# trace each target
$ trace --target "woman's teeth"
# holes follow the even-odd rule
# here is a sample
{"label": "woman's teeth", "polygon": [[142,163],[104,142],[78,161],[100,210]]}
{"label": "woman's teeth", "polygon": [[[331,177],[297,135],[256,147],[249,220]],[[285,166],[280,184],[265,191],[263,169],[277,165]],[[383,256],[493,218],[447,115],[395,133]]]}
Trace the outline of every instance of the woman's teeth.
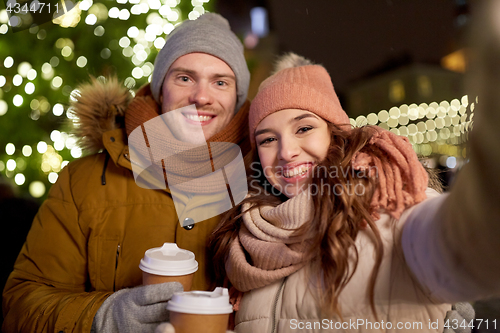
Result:
{"label": "woman's teeth", "polygon": [[201,122],[207,121],[213,118],[211,117],[213,116],[201,116],[197,115],[185,114],[185,117],[191,120]]}
{"label": "woman's teeth", "polygon": [[306,173],[310,168],[310,166],[298,166],[300,167],[290,170],[288,170],[284,171],[284,177],[286,178],[290,178],[294,177],[298,175],[302,175]]}

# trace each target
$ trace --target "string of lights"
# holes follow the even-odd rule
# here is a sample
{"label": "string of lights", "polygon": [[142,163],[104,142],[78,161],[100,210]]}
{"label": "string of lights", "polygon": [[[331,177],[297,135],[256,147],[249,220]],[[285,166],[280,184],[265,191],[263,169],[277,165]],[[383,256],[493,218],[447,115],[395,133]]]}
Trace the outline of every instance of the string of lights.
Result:
{"label": "string of lights", "polygon": [[478,103],[478,98],[473,102],[469,103],[469,96],[465,95],[460,99],[455,99],[451,101],[446,101],[408,105],[404,104],[398,107],[393,107],[388,111],[383,109],[377,113],[371,113],[365,116],[363,115],[350,119],[352,126],[376,125],[397,134],[408,138],[417,154],[425,157],[435,154],[466,158],[466,148],[463,144],[467,141],[468,133],[472,128],[475,105]]}

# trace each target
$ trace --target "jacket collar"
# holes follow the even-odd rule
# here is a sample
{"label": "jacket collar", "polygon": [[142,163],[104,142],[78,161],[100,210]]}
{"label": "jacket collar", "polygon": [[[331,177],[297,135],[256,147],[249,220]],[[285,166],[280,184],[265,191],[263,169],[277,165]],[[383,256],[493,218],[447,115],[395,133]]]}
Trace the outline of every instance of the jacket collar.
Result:
{"label": "jacket collar", "polygon": [[124,129],[119,128],[119,129],[110,130],[104,133],[102,138],[104,146],[106,150],[109,154],[114,163],[119,166],[123,167],[132,171],[132,167],[129,154],[129,149],[126,143],[126,135]]}

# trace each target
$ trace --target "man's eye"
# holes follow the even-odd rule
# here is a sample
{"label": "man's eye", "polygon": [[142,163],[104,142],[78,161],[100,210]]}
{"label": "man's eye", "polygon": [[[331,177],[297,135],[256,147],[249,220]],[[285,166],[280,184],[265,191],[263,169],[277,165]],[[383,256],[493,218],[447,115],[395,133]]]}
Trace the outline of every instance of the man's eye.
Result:
{"label": "man's eye", "polygon": [[217,85],[220,86],[222,86],[227,85],[225,81],[217,81]]}
{"label": "man's eye", "polygon": [[180,76],[179,79],[183,82],[188,82],[189,81],[189,77],[185,76]]}

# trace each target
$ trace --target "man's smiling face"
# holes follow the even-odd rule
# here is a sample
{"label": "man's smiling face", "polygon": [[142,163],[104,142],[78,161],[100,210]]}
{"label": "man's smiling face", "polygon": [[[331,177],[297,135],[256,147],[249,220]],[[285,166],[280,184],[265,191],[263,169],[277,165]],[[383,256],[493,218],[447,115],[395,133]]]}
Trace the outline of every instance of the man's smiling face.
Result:
{"label": "man's smiling face", "polygon": [[203,53],[191,53],[179,57],[170,67],[165,78],[162,89],[162,113],[164,113],[194,104],[198,112],[186,111],[175,115],[175,125],[170,128],[177,139],[186,142],[191,142],[193,132],[199,129],[201,125],[206,141],[222,130],[234,117],[237,100],[236,85],[236,79],[234,73],[226,63],[217,57]]}

